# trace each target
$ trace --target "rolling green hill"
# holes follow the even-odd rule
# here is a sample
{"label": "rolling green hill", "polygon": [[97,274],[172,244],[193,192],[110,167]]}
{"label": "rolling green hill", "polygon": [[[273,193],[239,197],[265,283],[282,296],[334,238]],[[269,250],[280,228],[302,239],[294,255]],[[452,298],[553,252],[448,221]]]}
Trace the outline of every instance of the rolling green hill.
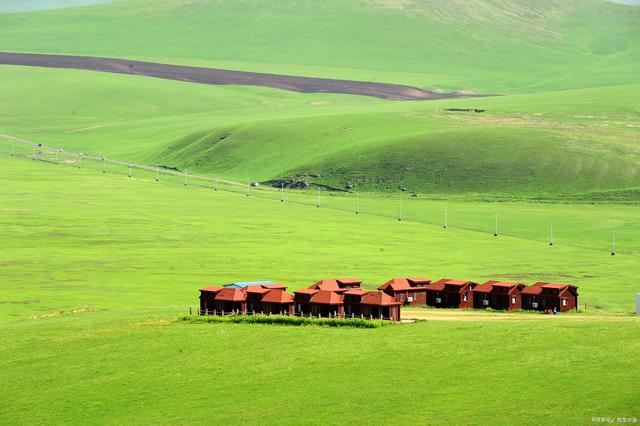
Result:
{"label": "rolling green hill", "polygon": [[[291,177],[340,189],[347,183],[357,185],[359,190],[394,192],[403,187],[412,192],[447,194],[482,193],[529,196],[573,194],[594,191],[613,191],[640,187],[637,162],[640,86],[636,85],[490,98],[425,102],[387,102],[356,96],[298,94],[271,89],[205,86],[143,78],[74,71],[4,67],[0,88],[8,102],[0,105],[3,132],[64,148],[242,180],[265,181]],[[486,113],[447,112],[450,107],[486,107]]]}
{"label": "rolling green hill", "polygon": [[134,0],[111,3],[94,7],[0,16],[0,50],[82,54],[163,60],[180,63],[203,63],[241,69],[310,74],[325,77],[372,79],[443,89],[495,92],[531,91],[587,87],[638,82],[638,58],[640,42],[640,10],[599,0],[546,0],[542,1],[490,0],[377,0],[369,2],[337,0],[284,2],[273,0],[202,0],[185,2],[177,0]]}
{"label": "rolling green hill", "polygon": [[[442,194],[481,193],[510,196],[561,196],[603,191],[635,197],[640,181],[638,170],[640,74],[640,9],[601,1],[535,1],[485,0],[440,2],[435,0],[286,2],[270,0],[224,1],[134,0],[73,9],[0,15],[0,50],[88,54],[326,77],[348,78],[412,84],[431,89],[462,90],[505,95],[474,99],[395,103],[353,96],[296,94],[248,87],[216,87],[86,72],[0,67],[4,97],[0,127],[6,133],[80,150],[243,180],[268,181],[293,178],[340,189],[352,184],[364,191],[407,191]],[[445,108],[486,108],[484,114],[445,112]]]}

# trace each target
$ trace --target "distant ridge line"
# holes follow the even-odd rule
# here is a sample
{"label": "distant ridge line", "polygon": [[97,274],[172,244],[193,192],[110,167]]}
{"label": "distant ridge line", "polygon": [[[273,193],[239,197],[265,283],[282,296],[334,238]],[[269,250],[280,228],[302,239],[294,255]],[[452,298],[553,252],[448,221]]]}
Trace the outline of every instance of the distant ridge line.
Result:
{"label": "distant ridge line", "polygon": [[0,52],[0,64],[39,67],[75,69],[143,76],[211,85],[237,85],[260,86],[305,93],[327,93],[359,95],[390,100],[428,100],[479,96],[459,93],[442,93],[405,85],[359,81],[272,74],[167,64],[130,60],[101,57],[47,54]]}

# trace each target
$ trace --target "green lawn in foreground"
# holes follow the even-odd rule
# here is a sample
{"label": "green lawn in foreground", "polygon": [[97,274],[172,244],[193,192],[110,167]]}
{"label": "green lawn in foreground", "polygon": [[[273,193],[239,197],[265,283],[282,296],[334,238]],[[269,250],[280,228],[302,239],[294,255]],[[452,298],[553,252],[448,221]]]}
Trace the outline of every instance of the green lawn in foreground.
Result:
{"label": "green lawn in foreground", "polygon": [[0,421],[4,424],[44,423],[150,424],[237,423],[338,424],[358,423],[377,424],[511,424],[517,419],[518,424],[591,424],[591,417],[638,417],[640,404],[636,355],[640,348],[640,330],[637,319],[577,319],[547,317],[548,321],[450,322],[436,321],[366,330],[358,329],[219,324],[189,324],[174,322],[176,309],[149,310],[139,309],[89,312],[36,321],[21,320],[3,324],[0,329],[2,377]]}
{"label": "green lawn in foreground", "polygon": [[[0,249],[0,381],[0,424],[153,423],[345,423],[505,424],[517,419],[520,424],[588,424],[594,416],[639,416],[638,372],[634,365],[640,342],[637,318],[609,315],[516,317],[499,321],[430,321],[371,330],[306,327],[197,324],[178,323],[175,318],[197,304],[198,287],[240,279],[273,279],[298,289],[326,276],[351,275],[363,278],[368,289],[395,275],[425,274],[438,277],[542,279],[570,281],[580,285],[581,302],[589,301],[592,313],[598,304],[607,313],[632,311],[639,265],[636,256],[611,257],[605,252],[562,246],[551,249],[544,243],[508,237],[496,239],[481,233],[351,213],[224,191],[181,185],[180,180],[164,178],[157,185],[150,176],[131,179],[111,169],[104,175],[95,167],[79,169],[4,155],[0,157],[1,238]],[[27,317],[62,310],[68,313],[36,320]],[[68,314],[72,308],[92,306],[99,310]],[[541,211],[556,206],[540,204]]]}

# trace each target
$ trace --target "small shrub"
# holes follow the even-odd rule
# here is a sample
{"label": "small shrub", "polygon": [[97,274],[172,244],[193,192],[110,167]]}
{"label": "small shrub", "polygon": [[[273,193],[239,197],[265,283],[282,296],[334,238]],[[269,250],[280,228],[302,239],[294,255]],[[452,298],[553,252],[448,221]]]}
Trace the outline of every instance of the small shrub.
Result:
{"label": "small shrub", "polygon": [[384,320],[354,319],[297,317],[273,315],[274,316],[260,315],[247,316],[241,315],[219,316],[208,316],[186,315],[178,318],[182,321],[193,322],[218,323],[233,323],[256,324],[271,324],[280,325],[303,326],[312,325],[316,326],[337,327],[376,328],[391,324],[392,322]]}

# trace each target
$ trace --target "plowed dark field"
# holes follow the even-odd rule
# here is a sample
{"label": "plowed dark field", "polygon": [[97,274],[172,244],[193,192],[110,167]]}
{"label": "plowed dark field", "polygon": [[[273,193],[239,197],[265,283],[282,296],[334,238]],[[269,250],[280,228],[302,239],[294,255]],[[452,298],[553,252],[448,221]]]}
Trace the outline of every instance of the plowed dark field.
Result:
{"label": "plowed dark field", "polygon": [[457,93],[440,93],[403,85],[358,81],[292,76],[176,65],[118,59],[98,57],[0,52],[0,64],[42,67],[63,68],[136,75],[214,85],[237,85],[260,86],[307,93],[330,93],[360,95],[392,100],[424,100],[450,98],[467,96]]}

